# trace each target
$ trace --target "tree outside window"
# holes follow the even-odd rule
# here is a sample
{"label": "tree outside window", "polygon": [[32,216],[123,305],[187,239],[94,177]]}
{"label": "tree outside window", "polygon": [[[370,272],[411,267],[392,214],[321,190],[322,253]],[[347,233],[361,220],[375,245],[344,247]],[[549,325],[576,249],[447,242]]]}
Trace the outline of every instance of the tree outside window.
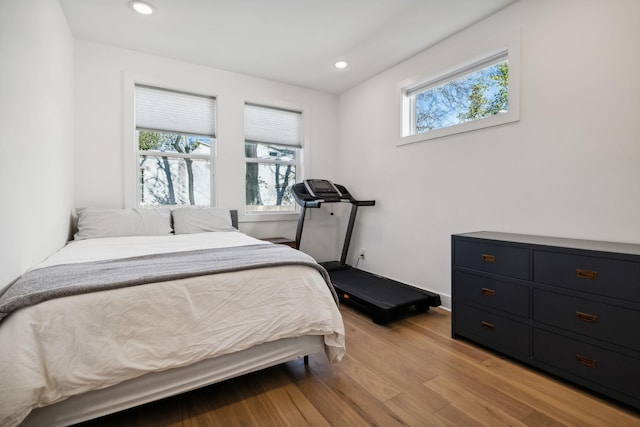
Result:
{"label": "tree outside window", "polygon": [[150,131],[139,131],[140,205],[210,205],[210,155],[211,139],[206,137]]}
{"label": "tree outside window", "polygon": [[295,210],[295,203],[290,190],[296,179],[296,148],[254,143],[245,143],[246,169],[246,204],[248,212],[285,212]]}
{"label": "tree outside window", "polygon": [[508,61],[498,63],[453,80],[415,95],[415,134],[454,125],[503,113],[508,111]]}

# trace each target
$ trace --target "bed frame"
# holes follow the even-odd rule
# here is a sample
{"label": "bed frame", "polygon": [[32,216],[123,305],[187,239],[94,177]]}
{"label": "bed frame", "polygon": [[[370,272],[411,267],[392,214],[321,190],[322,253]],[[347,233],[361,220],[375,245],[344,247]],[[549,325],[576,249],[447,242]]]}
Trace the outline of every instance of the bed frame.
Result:
{"label": "bed frame", "polygon": [[195,364],[159,372],[150,373],[134,379],[109,387],[74,396],[60,402],[34,410],[22,423],[20,427],[35,427],[39,426],[62,427],[89,420],[199,388],[290,361],[315,353],[324,351],[323,336],[317,335],[283,339],[266,343],[235,353],[224,355],[211,359],[204,360]]}

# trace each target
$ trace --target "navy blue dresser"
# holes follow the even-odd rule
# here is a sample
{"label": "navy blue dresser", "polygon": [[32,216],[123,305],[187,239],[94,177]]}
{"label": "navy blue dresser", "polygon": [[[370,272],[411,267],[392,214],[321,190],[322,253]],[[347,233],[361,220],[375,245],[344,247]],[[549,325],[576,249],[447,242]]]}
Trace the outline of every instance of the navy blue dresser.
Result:
{"label": "navy blue dresser", "polygon": [[452,334],[454,338],[462,337],[629,405],[640,408],[640,245],[534,236],[492,232],[476,232],[452,235]]}

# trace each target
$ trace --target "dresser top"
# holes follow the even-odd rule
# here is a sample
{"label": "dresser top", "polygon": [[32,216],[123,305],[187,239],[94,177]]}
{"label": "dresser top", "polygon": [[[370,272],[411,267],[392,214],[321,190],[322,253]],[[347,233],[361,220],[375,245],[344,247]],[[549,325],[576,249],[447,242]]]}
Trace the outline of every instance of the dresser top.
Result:
{"label": "dresser top", "polygon": [[509,233],[489,231],[480,231],[476,232],[454,234],[454,236],[491,240],[545,246],[559,247],[586,250],[615,253],[620,253],[636,255],[640,255],[640,244],[576,239],[531,235]]}

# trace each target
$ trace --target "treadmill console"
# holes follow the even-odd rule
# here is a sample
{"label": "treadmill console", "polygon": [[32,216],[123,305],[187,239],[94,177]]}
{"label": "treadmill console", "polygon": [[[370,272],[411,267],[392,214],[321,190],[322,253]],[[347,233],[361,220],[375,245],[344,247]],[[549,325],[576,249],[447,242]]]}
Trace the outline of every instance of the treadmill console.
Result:
{"label": "treadmill console", "polygon": [[338,189],[332,182],[328,180],[318,179],[308,179],[304,181],[305,187],[310,195],[317,199],[323,199],[326,201],[338,201],[341,199],[342,195]]}
{"label": "treadmill console", "polygon": [[373,206],[376,202],[373,200],[361,201],[354,199],[348,190],[344,186],[337,184],[325,179],[307,179],[302,182],[294,184],[292,188],[292,192],[295,199],[300,206],[305,207],[318,208],[323,203],[349,202],[349,203],[360,206]]}

